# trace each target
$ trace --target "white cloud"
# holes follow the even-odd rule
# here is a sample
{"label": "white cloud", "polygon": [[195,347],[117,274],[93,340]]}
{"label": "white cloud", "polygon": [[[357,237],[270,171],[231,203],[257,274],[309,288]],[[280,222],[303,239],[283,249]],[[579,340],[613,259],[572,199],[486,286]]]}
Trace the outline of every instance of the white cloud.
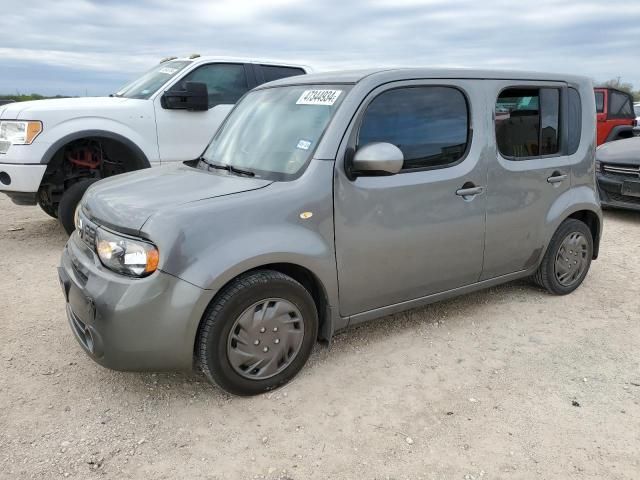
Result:
{"label": "white cloud", "polygon": [[194,1],[177,3],[172,0],[91,0],[30,1],[2,0],[3,13],[0,17],[0,90],[12,89],[38,90],[50,86],[40,72],[55,71],[66,86],[77,85],[78,89],[93,88],[97,77],[103,80],[101,88],[110,89],[136,72],[144,70],[166,55],[195,53],[252,57],[280,58],[324,68],[353,68],[367,66],[476,66],[581,73],[601,80],[619,76],[640,88],[640,65],[637,61],[640,32],[640,1],[619,0],[614,7],[608,0],[356,0],[349,1],[276,0]]}

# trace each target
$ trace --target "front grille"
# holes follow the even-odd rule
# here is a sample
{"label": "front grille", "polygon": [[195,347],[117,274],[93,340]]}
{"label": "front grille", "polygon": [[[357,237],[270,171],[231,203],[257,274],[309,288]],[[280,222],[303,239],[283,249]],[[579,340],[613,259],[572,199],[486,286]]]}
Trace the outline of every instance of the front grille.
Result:
{"label": "front grille", "polygon": [[640,178],[640,166],[625,165],[613,164],[603,164],[601,168],[605,174],[620,176],[637,179]]}
{"label": "front grille", "polygon": [[92,222],[80,211],[79,214],[79,218],[78,233],[80,237],[91,249],[91,250],[95,250],[96,240],[97,226]]}
{"label": "front grille", "polygon": [[629,196],[623,195],[616,193],[607,192],[610,199],[610,200],[623,203],[627,203],[636,205],[640,205],[640,197]]}

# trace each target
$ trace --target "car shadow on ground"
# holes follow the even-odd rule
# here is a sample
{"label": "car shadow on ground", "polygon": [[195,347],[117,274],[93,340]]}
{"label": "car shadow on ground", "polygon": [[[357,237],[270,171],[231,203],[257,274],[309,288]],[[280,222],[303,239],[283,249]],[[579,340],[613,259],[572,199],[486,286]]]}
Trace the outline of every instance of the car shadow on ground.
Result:
{"label": "car shadow on ground", "polygon": [[[483,315],[478,309],[491,308],[504,303],[542,302],[547,294],[526,280],[521,280],[385,317],[350,328],[336,335],[330,347],[322,343],[317,344],[307,365],[303,368],[301,375],[323,375],[322,368],[328,362],[338,365],[344,363],[354,351],[375,351],[384,343],[397,339],[408,332],[424,336],[426,341],[445,341],[439,331],[431,328],[446,325],[446,329],[454,335],[457,331],[463,336],[468,329],[485,327],[492,320],[490,315]],[[91,369],[98,384],[102,378],[140,398],[154,397],[159,398],[184,398],[186,394],[196,398],[200,394],[212,401],[234,398],[216,386],[210,386],[203,374],[197,371],[184,373],[148,373],[111,371],[94,364],[82,354],[82,361],[88,362],[82,370]],[[30,244],[34,253],[41,251],[61,251],[68,239],[67,235],[55,219],[39,217],[3,225],[0,238],[14,242],[25,242]],[[621,210],[606,210],[605,217],[635,225],[640,221],[640,212]],[[277,390],[266,395],[278,395]]]}
{"label": "car shadow on ground", "polygon": [[616,219],[614,220],[636,225],[640,223],[640,211],[629,210],[623,209],[614,209],[608,208],[603,210],[603,215],[605,224],[604,228],[606,228],[606,223],[607,219]]}
{"label": "car shadow on ground", "polygon": [[[380,348],[382,343],[390,342],[408,332],[423,336],[425,343],[432,341],[446,342],[444,329],[440,330],[435,329],[446,325],[446,332],[463,335],[467,329],[485,328],[492,320],[491,315],[483,315],[478,308],[489,308],[504,303],[542,301],[547,294],[526,280],[521,280],[410,310],[371,321],[342,331],[334,337],[330,346],[325,343],[317,343],[309,360],[298,376],[287,385],[265,394],[268,398],[279,395],[302,376],[324,375],[323,368],[329,362],[339,365],[344,364],[357,348],[358,352],[375,351]],[[209,384],[202,373],[196,371],[189,373],[158,373],[110,372],[112,382],[124,382],[127,391],[146,398],[156,389],[164,397],[184,398],[185,394],[195,398],[201,394],[209,401],[228,401],[236,397],[227,393],[217,386]],[[96,369],[104,370],[96,365]]]}

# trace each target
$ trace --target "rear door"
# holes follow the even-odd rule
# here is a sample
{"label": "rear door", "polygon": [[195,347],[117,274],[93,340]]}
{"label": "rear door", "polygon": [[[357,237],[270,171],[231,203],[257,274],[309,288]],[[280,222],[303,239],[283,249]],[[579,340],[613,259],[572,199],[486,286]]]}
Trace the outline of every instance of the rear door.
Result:
{"label": "rear door", "polygon": [[209,109],[205,111],[195,111],[166,109],[161,106],[161,99],[162,95],[158,95],[154,101],[160,159],[163,163],[193,159],[202,153],[215,132],[239,98],[256,85],[250,66],[242,63],[212,63],[199,66],[188,73],[169,88],[183,91],[185,82],[191,81],[206,83],[209,96]]}
{"label": "rear door", "polygon": [[550,209],[556,200],[570,188],[571,157],[567,155],[568,143],[567,129],[568,115],[560,112],[568,112],[568,92],[566,84],[557,82],[528,82],[492,81],[487,83],[492,86],[488,99],[495,104],[495,143],[492,147],[495,161],[491,162],[488,171],[487,210],[487,230],[482,280],[488,279],[528,269],[536,264],[545,246],[545,221]]}

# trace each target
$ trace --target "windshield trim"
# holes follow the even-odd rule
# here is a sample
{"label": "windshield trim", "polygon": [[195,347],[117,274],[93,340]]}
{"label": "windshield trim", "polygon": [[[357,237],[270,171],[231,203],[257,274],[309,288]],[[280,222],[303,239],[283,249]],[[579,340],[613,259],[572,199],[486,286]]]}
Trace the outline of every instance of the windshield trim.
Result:
{"label": "windshield trim", "polygon": [[[197,159],[205,158],[204,155],[216,139],[223,131],[227,123],[235,110],[250,94],[265,90],[294,87],[307,86],[311,88],[318,86],[331,86],[342,87],[344,91],[344,95],[338,106],[329,118],[316,143],[305,162],[297,172],[290,174],[282,172],[267,171],[251,168],[242,167],[255,173],[255,178],[258,178],[278,182],[294,181],[303,175],[311,161],[315,158],[316,152],[323,141],[326,132],[343,104],[345,99],[353,88],[355,84],[350,82],[323,82],[311,83],[303,82],[301,83],[295,83],[254,88],[243,95],[228,113],[226,117],[201,154]],[[196,164],[196,168],[200,162],[199,160]]]}
{"label": "windshield trim", "polygon": [[[120,87],[113,95],[114,97],[135,100],[154,100],[158,95],[163,93],[187,73],[192,70],[197,63],[189,59],[175,59],[155,65]],[[171,76],[153,92],[145,98],[126,96],[120,93],[128,87],[136,82],[144,76],[151,72],[152,70],[161,68],[162,64],[166,66],[173,62],[185,62],[186,64]]]}

